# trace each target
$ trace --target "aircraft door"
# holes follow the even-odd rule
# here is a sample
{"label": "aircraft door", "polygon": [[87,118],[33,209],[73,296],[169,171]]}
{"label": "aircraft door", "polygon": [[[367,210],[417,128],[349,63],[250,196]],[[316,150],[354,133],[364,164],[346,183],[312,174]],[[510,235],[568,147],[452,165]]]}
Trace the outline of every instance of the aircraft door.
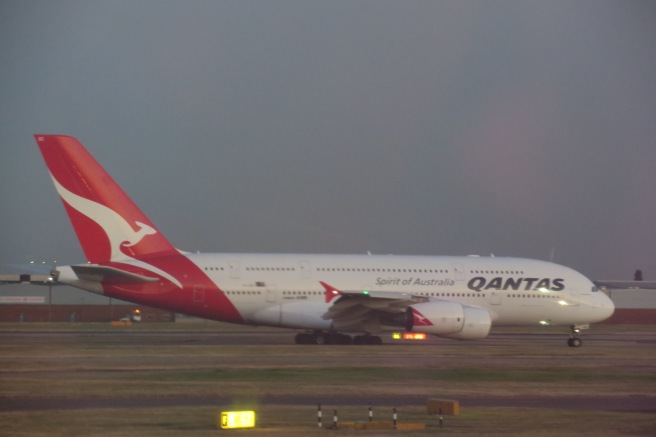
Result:
{"label": "aircraft door", "polygon": [[270,289],[266,291],[266,302],[269,303],[276,303],[278,300],[278,294],[277,290],[272,290]]}
{"label": "aircraft door", "polygon": [[229,262],[230,277],[234,279],[236,279],[240,277],[240,266],[239,261],[233,260]]}
{"label": "aircraft door", "polygon": [[311,271],[310,262],[308,261],[302,261],[300,262],[300,266],[301,274],[302,278],[307,279],[311,278]]}
{"label": "aircraft door", "polygon": [[464,267],[462,264],[453,264],[454,276],[454,280],[457,281],[463,281],[466,279]]}

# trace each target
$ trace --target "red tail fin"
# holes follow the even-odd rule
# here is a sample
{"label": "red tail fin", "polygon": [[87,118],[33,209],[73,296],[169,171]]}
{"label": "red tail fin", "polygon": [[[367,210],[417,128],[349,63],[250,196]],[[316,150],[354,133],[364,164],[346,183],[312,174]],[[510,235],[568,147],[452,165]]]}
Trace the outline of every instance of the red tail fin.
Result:
{"label": "red tail fin", "polygon": [[147,256],[179,253],[141,211],[77,139],[68,136],[52,135],[35,135],[35,138],[84,251],[89,262],[96,263],[125,259],[142,259]]}

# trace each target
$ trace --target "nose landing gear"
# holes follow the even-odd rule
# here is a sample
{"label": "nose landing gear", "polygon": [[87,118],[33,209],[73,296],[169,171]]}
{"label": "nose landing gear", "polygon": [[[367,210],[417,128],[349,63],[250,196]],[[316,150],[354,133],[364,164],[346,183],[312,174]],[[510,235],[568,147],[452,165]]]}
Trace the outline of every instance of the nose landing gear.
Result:
{"label": "nose landing gear", "polygon": [[582,347],[582,341],[579,337],[580,331],[583,329],[588,329],[590,325],[570,325],[570,335],[567,343],[569,347]]}

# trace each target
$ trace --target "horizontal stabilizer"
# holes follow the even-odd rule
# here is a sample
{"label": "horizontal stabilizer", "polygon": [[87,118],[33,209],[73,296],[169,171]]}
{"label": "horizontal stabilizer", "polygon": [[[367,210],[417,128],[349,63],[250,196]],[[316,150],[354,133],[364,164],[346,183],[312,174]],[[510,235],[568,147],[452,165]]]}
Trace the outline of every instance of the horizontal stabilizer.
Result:
{"label": "horizontal stabilizer", "polygon": [[149,283],[157,281],[159,278],[145,276],[118,269],[113,267],[90,264],[88,265],[78,265],[70,266],[80,280],[83,280],[95,282],[101,282],[111,284],[132,284]]}

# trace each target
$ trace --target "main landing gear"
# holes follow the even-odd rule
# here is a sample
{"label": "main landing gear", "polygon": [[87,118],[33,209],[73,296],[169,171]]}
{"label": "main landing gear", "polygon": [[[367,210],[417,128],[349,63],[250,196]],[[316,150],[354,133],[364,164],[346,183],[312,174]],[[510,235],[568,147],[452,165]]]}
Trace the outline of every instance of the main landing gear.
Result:
{"label": "main landing gear", "polygon": [[570,328],[570,336],[567,342],[569,347],[581,347],[583,341],[579,337],[580,331],[583,329],[588,329],[590,325],[571,325]]}
{"label": "main landing gear", "polygon": [[295,340],[296,344],[325,344],[348,345],[354,344],[357,345],[378,345],[382,344],[382,340],[379,336],[364,335],[360,335],[353,337],[344,334],[328,332],[315,331],[311,332],[300,333],[296,335]]}

